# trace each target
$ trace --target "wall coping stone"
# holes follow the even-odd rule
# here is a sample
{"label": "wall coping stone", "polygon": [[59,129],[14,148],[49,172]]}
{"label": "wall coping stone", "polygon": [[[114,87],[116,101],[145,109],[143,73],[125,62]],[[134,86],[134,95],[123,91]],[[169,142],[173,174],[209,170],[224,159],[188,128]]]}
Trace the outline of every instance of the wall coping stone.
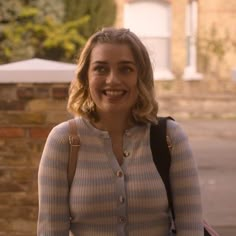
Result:
{"label": "wall coping stone", "polygon": [[67,82],[68,84],[75,76],[76,65],[68,63],[52,61],[38,58],[35,58],[27,60],[0,65],[0,84],[2,83],[6,84],[7,83],[61,83]]}

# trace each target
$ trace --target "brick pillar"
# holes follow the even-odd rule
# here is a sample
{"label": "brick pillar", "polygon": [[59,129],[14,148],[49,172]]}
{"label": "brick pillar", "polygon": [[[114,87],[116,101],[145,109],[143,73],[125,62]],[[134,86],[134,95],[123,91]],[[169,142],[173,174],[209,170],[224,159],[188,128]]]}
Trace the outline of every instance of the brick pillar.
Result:
{"label": "brick pillar", "polygon": [[176,1],[171,1],[172,11],[172,33],[171,50],[172,66],[172,70],[177,76],[181,76],[184,70],[186,63],[186,46],[185,41],[186,43],[185,36],[185,22],[186,12],[187,0],[180,0]]}
{"label": "brick pillar", "polygon": [[41,155],[46,138],[52,127],[62,121],[66,120],[71,117],[66,110],[67,93],[68,89],[68,83],[62,84],[0,84],[0,181],[0,235],[17,236],[32,236],[36,235],[36,227],[38,210],[37,177],[38,167]]}

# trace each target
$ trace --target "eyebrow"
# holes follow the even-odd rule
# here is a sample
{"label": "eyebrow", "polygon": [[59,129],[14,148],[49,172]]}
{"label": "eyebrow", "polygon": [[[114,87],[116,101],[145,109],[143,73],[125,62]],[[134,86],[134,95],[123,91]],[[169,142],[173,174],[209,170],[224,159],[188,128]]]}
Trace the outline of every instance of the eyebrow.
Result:
{"label": "eyebrow", "polygon": [[95,61],[90,64],[109,64],[105,61]]}
{"label": "eyebrow", "polygon": [[[135,66],[136,66],[136,63],[134,61],[126,60],[121,60],[123,61],[119,61],[118,64],[131,64]],[[101,64],[105,65],[109,63],[105,61],[98,61],[100,60],[92,62],[92,64]]]}
{"label": "eyebrow", "polygon": [[121,61],[120,60],[119,64],[130,64],[135,65],[137,64],[133,61],[125,60]]}

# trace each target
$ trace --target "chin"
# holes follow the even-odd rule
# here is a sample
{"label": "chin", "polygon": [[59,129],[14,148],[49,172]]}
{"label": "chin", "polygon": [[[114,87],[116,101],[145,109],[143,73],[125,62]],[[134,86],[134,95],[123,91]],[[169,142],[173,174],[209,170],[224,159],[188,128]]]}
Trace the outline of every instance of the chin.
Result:
{"label": "chin", "polygon": [[131,108],[124,107],[120,107],[114,104],[114,105],[108,107],[108,105],[105,109],[105,106],[102,112],[105,113],[103,112],[108,113],[113,113],[113,114],[115,113],[117,115],[121,115],[126,113],[130,113],[131,112]]}

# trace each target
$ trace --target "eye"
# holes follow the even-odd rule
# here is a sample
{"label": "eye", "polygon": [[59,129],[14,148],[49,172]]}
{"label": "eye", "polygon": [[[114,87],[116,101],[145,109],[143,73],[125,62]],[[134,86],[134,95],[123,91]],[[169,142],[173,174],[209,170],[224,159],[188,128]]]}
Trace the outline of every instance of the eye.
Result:
{"label": "eye", "polygon": [[108,70],[108,68],[102,65],[97,65],[99,66],[95,66],[93,69],[96,73],[101,74],[103,74],[107,72]]}
{"label": "eye", "polygon": [[128,74],[134,71],[134,69],[130,66],[122,66],[120,69],[120,71],[124,74]]}

